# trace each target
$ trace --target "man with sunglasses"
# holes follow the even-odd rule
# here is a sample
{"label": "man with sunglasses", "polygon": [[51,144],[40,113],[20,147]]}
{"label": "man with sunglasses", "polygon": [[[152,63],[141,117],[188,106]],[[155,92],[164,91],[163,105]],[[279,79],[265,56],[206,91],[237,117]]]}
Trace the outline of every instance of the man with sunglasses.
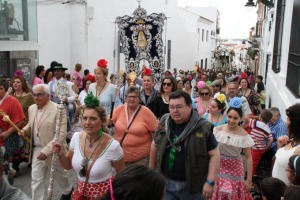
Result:
{"label": "man with sunglasses", "polygon": [[215,182],[220,162],[220,154],[216,140],[213,133],[213,125],[199,116],[197,112],[192,110],[192,102],[189,94],[183,91],[176,91],[170,94],[169,108],[170,113],[164,115],[161,119],[158,128],[154,134],[154,139],[151,146],[150,155],[150,161],[149,165],[151,169],[155,169],[166,178],[166,189],[165,200],[181,199],[184,200],[197,200],[208,199],[212,197]]}
{"label": "man with sunglasses", "polygon": [[[30,155],[32,162],[32,179],[31,183],[32,191],[32,200],[39,200],[44,199],[44,183],[49,181],[45,179],[51,168],[52,150],[56,126],[56,120],[58,113],[58,105],[50,100],[50,87],[46,84],[39,84],[33,87],[33,95],[35,104],[31,105],[28,110],[29,116],[28,124],[22,129],[22,134],[31,135],[31,155]],[[70,200],[73,188],[67,173],[58,162],[55,168],[55,180],[59,185],[62,191],[63,195],[61,196],[61,200]],[[67,123],[66,112],[62,112],[60,135],[59,139],[64,148],[66,145],[66,135]]]}

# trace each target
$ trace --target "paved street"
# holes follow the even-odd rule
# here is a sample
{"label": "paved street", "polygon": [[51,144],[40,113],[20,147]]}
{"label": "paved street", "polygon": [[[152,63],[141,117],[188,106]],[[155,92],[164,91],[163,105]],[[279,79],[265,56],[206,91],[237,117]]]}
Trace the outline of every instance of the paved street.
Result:
{"label": "paved street", "polygon": [[[20,172],[19,176],[15,178],[15,181],[13,186],[19,188],[25,192],[30,198],[31,196],[31,169],[27,167],[27,165],[26,163],[22,163],[20,167]],[[53,196],[53,200],[59,200],[61,195],[61,192],[58,185],[54,183],[54,189]],[[68,172],[69,174],[74,187],[75,185],[76,187],[77,179],[75,172],[72,169]],[[49,183],[49,176],[48,174],[47,181],[45,181],[45,198],[43,199],[46,199],[47,195],[47,191]]]}

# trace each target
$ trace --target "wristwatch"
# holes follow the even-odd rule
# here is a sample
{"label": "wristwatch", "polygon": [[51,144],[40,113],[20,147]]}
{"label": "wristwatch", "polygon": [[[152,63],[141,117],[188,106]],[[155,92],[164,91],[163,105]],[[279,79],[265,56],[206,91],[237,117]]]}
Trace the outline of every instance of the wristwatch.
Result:
{"label": "wristwatch", "polygon": [[211,180],[206,180],[206,183],[213,187],[215,184],[215,182]]}

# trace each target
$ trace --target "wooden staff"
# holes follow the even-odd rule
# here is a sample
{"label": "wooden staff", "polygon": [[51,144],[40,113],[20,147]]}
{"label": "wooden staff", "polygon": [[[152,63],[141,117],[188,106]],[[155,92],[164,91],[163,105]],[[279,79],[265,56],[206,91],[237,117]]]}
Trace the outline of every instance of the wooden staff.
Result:
{"label": "wooden staff", "polygon": [[13,127],[15,128],[18,133],[18,136],[19,134],[21,137],[25,137],[24,138],[28,143],[32,142],[29,140],[31,139],[26,136],[23,136],[20,134],[23,134],[22,133],[18,126],[11,121],[10,118],[4,111],[0,110],[0,115],[4,116],[3,117],[2,120],[8,123]]}

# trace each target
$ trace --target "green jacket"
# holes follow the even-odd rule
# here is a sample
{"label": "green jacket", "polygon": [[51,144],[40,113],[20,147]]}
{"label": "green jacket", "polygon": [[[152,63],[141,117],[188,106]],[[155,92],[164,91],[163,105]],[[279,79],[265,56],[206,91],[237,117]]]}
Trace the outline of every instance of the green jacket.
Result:
{"label": "green jacket", "polygon": [[[190,194],[198,192],[202,192],[202,188],[206,181],[208,173],[209,162],[210,158],[207,151],[207,139],[209,134],[213,134],[213,125],[209,122],[202,118],[199,120],[205,120],[196,129],[193,133],[188,136],[184,142],[185,152],[185,172],[186,180],[188,187],[188,191]],[[161,167],[164,155],[168,141],[165,130],[165,123],[166,117],[170,114],[165,114],[161,119],[158,128],[154,134],[154,140],[157,145],[156,168],[157,172],[161,173]]]}

